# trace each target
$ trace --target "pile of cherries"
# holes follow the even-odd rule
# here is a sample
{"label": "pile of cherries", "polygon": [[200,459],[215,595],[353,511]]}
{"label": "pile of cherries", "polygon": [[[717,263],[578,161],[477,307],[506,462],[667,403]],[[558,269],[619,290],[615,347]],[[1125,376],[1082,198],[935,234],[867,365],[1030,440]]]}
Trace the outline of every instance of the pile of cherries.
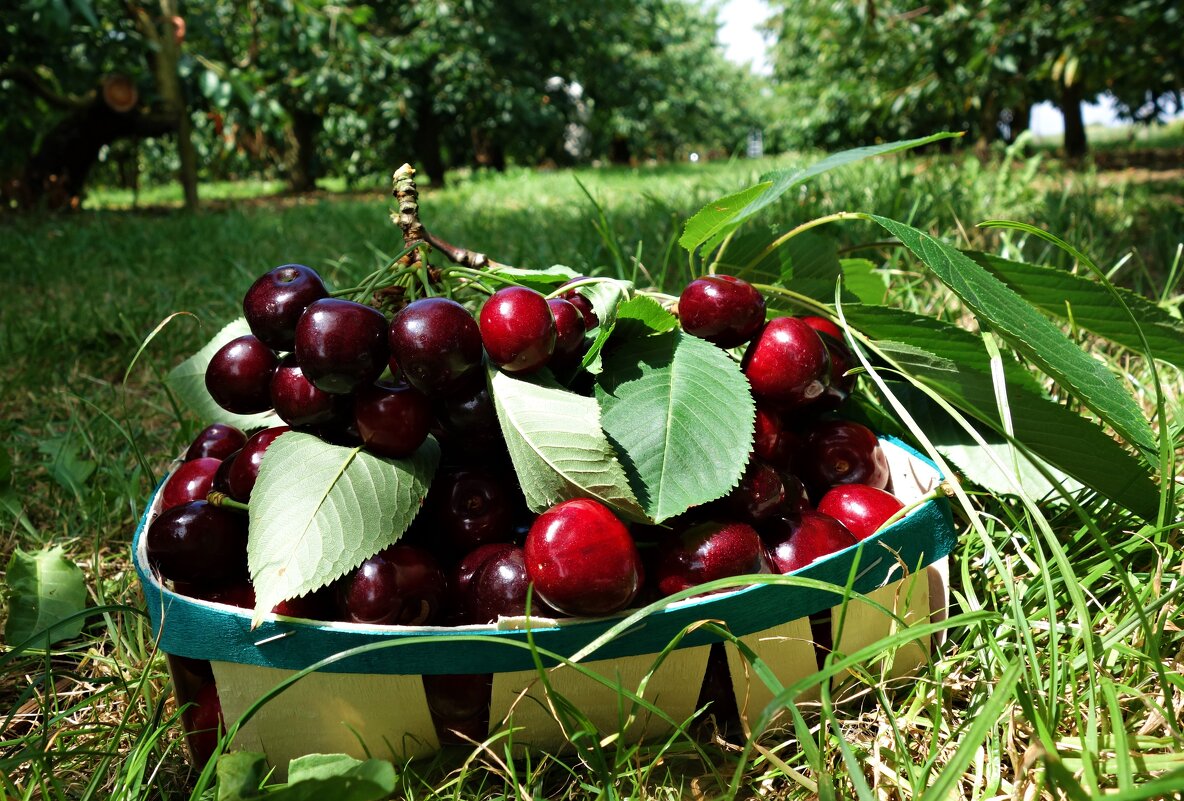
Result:
{"label": "pile of cherries", "polygon": [[[225,344],[209,361],[205,385],[219,405],[240,415],[273,410],[284,423],[249,436],[227,425],[213,424],[199,434],[162,490],[162,511],[146,533],[149,562],[179,593],[251,609],[255,601],[246,568],[247,517],[243,512],[205,500],[212,490],[247,504],[267,447],[281,434],[293,429],[397,459],[411,455],[431,433],[442,445],[442,462],[420,513],[402,538],[322,590],[277,605],[277,615],[378,625],[481,625],[526,613],[527,588],[533,584],[532,613],[547,617],[607,615],[717,579],[759,573],[789,573],[871,535],[904,505],[889,492],[889,467],[873,431],[833,414],[853,388],[852,358],[835,323],[820,317],[779,317],[766,321],[766,301],[750,283],[727,275],[710,275],[690,282],[676,308],[683,330],[726,349],[745,347],[740,363],[757,406],[752,456],[738,484],[727,496],[657,526],[628,525],[594,499],[567,500],[536,516],[528,510],[507,452],[487,386],[485,361],[522,376],[547,366],[577,387],[587,332],[599,324],[589,301],[574,288],[551,300],[531,289],[512,285],[491,294],[475,318],[463,304],[441,296],[407,302],[391,319],[371,306],[330,296],[315,270],[288,264],[264,274],[248,289],[242,306],[252,333]],[[425,676],[425,690],[441,732],[478,732],[488,716],[489,676]]]}

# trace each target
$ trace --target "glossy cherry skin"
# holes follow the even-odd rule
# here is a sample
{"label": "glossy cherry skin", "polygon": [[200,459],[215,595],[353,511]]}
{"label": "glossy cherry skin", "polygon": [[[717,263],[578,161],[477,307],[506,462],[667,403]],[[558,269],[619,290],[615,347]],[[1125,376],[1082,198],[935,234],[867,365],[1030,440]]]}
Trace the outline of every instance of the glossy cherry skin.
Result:
{"label": "glossy cherry skin", "polygon": [[305,377],[319,389],[334,394],[348,394],[359,388],[373,383],[387,368],[390,354],[387,342],[387,322],[382,313],[369,306],[342,299],[324,298],[310,304],[297,323],[294,352]]}
{"label": "glossy cherry skin", "polygon": [[549,362],[552,369],[571,369],[578,365],[583,354],[586,326],[583,315],[570,301],[563,298],[554,298],[547,301],[555,322],[556,336],[554,351]]}
{"label": "glossy cherry skin", "polygon": [[830,382],[826,390],[816,403],[819,407],[833,409],[838,407],[852,391],[856,382],[856,375],[844,375],[855,365],[855,361],[846,343],[841,330],[835,323],[828,319],[815,316],[806,316],[801,319],[817,331],[820,335],[826,347],[831,361]]}
{"label": "glossy cherry skin", "polygon": [[801,481],[791,474],[776,468],[758,459],[754,459],[749,462],[739,483],[726,498],[725,506],[738,518],[754,524],[802,508],[809,508],[809,499],[805,488]]}
{"label": "glossy cherry skin", "polygon": [[485,382],[477,382],[468,391],[440,400],[436,407],[436,416],[441,425],[448,433],[464,439],[477,438],[483,439],[501,437],[496,410]]}
{"label": "glossy cherry skin", "polygon": [[340,415],[342,396],[329,393],[316,387],[304,375],[294,354],[288,354],[281,361],[270,383],[270,395],[272,407],[280,418],[291,427],[303,428],[320,426],[332,422]]}
{"label": "glossy cherry skin", "polygon": [[[273,607],[272,613],[289,617],[313,620],[330,620],[334,619],[332,598],[326,587],[299,597],[282,601]],[[198,593],[197,597],[207,601],[253,610],[257,601],[252,584],[244,581]]]}
{"label": "glossy cherry skin", "polygon": [[[524,549],[511,545],[506,549],[500,550],[488,557],[474,573],[468,585],[464,600],[464,622],[471,624],[484,624],[495,623],[499,617],[515,617],[526,615],[527,596],[531,581],[528,573]],[[559,614],[540,597],[537,586],[531,598],[531,616],[555,617]]]}
{"label": "glossy cherry skin", "polygon": [[473,578],[489,559],[499,556],[504,556],[506,552],[517,547],[510,542],[495,542],[480,545],[467,553],[454,565],[448,576],[448,584],[445,608],[446,623],[459,624],[467,622],[466,612]]}
{"label": "glossy cherry skin", "polygon": [[241,430],[226,424],[216,423],[208,426],[197,435],[190,445],[184,457],[185,461],[206,457],[222,460],[239,450],[246,443],[246,436]]}
{"label": "glossy cherry skin", "polygon": [[361,566],[337,583],[337,603],[343,619],[350,622],[380,625],[428,625],[434,622],[442,611],[446,588],[445,578],[434,557],[425,550],[412,546],[395,544],[363,562]]}
{"label": "glossy cherry skin", "polygon": [[537,592],[542,599],[563,613],[575,616],[607,615],[627,607],[639,592],[644,577],[641,558],[627,527],[605,506],[591,499],[574,499],[553,506],[536,519],[527,535],[525,546],[526,565]]}
{"label": "glossy cherry skin", "polygon": [[237,414],[254,414],[270,409],[270,381],[279,363],[276,353],[253,335],[246,335],[234,339],[222,346],[210,360],[205,373],[205,387],[220,407]]}
{"label": "glossy cherry skin", "polygon": [[769,547],[770,557],[777,572],[785,574],[793,572],[823,557],[841,550],[857,542],[856,538],[844,525],[834,518],[821,513],[807,510],[794,515],[777,519],[763,527],[764,538]]}
{"label": "glossy cherry skin", "polygon": [[315,301],[328,297],[328,293],[319,275],[309,267],[297,264],[288,264],[273,269],[258,278],[245,294],[243,304],[244,315],[254,335],[276,351],[293,351],[297,324],[304,311]]}
{"label": "glossy cherry skin", "polygon": [[841,484],[830,489],[818,503],[817,511],[835,518],[844,525],[858,539],[865,539],[873,535],[882,525],[889,518],[904,507],[903,503],[893,495],[881,489],[861,484]]}
{"label": "glossy cherry skin", "polygon": [[425,442],[434,419],[431,403],[423,394],[408,385],[390,386],[377,384],[357,390],[354,405],[354,417],[358,434],[367,450],[378,455],[393,458],[405,458],[414,453]]}
{"label": "glossy cherry skin", "polygon": [[584,321],[586,331],[599,326],[599,320],[594,310],[592,302],[576,290],[573,289],[563,293],[559,297],[573,304],[580,313]]}
{"label": "glossy cherry skin", "polygon": [[281,435],[291,430],[288,426],[278,426],[258,432],[251,436],[244,447],[236,456],[226,475],[227,494],[236,500],[244,503],[248,502],[257,479],[264,455],[269,446]]}
{"label": "glossy cherry skin", "polygon": [[480,311],[479,326],[483,345],[491,360],[506,372],[526,374],[538,370],[548,362],[556,346],[556,326],[551,310],[544,296],[526,287],[510,286],[498,290],[485,303]]}
{"label": "glossy cherry skin", "polygon": [[755,529],[746,523],[707,521],[693,526],[673,536],[662,544],[656,570],[656,582],[659,592],[665,596],[711,581],[725,577],[773,572],[763,542]]}
{"label": "glossy cherry skin", "polygon": [[765,406],[757,405],[756,410],[753,452],[756,457],[775,467],[793,472],[795,468],[795,460],[803,445],[802,439],[793,431],[787,428],[780,412]]}
{"label": "glossy cherry skin", "polygon": [[806,444],[801,462],[801,473],[806,482],[819,494],[838,484],[852,483],[865,484],[882,490],[888,486],[890,471],[886,457],[874,432],[859,423],[843,420],[826,420],[815,423],[806,430]]}
{"label": "glossy cherry skin", "polygon": [[749,381],[753,395],[758,402],[783,410],[797,409],[808,404],[821,396],[829,382],[830,365],[828,351],[817,332],[798,318],[780,317],[768,322],[757,338],[752,341],[743,357],[742,368]]}
{"label": "glossy cherry skin", "polygon": [[183,725],[187,733],[186,738],[195,767],[201,768],[209,761],[217,747],[221,732],[226,730],[216,686],[212,680],[201,685],[191,700],[191,705],[182,713]]}
{"label": "glossy cherry skin", "polygon": [[481,373],[483,354],[479,325],[462,305],[448,298],[434,297],[413,301],[396,314],[389,327],[390,352],[402,370],[404,379],[414,387],[430,397],[444,397],[470,388]]}
{"label": "glossy cherry skin", "polygon": [[510,541],[513,533],[512,524],[515,510],[514,498],[500,479],[489,471],[477,468],[467,468],[447,472],[437,478],[432,489],[432,514],[445,549],[458,554],[466,553],[485,543]]}
{"label": "glossy cherry skin", "polygon": [[763,296],[748,282],[730,275],[716,274],[695,279],[685,287],[679,298],[678,311],[682,327],[686,332],[725,348],[736,347],[751,340],[765,323],[766,305]]}
{"label": "glossy cherry skin", "polygon": [[205,500],[212,488],[214,477],[221,463],[220,459],[204,457],[182,463],[165,483],[162,494],[162,511],[194,500]]}
{"label": "glossy cherry skin", "polygon": [[197,500],[168,509],[160,514],[148,528],[146,543],[148,561],[166,580],[210,586],[246,577],[247,516],[240,512],[213,505],[204,500]]}

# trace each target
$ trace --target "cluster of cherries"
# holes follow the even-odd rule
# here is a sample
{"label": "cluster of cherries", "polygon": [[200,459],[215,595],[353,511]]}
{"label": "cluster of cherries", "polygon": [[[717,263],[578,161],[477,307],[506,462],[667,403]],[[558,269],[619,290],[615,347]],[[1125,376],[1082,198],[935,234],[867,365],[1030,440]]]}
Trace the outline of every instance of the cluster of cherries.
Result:
{"label": "cluster of cherries", "polygon": [[[852,358],[836,325],[819,317],[779,317],[766,321],[765,300],[753,286],[732,276],[712,275],[691,281],[678,300],[682,329],[726,349],[745,347],[741,363],[757,406],[752,456],[737,486],[727,496],[658,526],[628,525],[594,499],[567,500],[536,516],[528,511],[507,454],[485,380],[485,359],[504,370],[524,375],[549,365],[558,375],[575,375],[588,330],[599,324],[588,300],[573,289],[552,300],[519,285],[500,289],[485,301],[476,320],[462,304],[440,296],[414,300],[388,319],[371,306],[330,297],[316,272],[302,265],[286,265],[266,273],[247,291],[243,306],[252,333],[225,344],[211,360],[205,378],[210,393],[227,411],[248,414],[272,409],[286,423],[248,436],[230,426],[215,424],[200,432],[162,491],[162,511],[147,533],[148,560],[180,593],[251,609],[256,602],[246,571],[247,520],[243,512],[205,500],[212,489],[247,504],[266,448],[283,432],[296,429],[394,458],[409,456],[432,432],[442,444],[443,460],[422,510],[403,537],[324,589],[278,605],[273,612],[293,617],[383,625],[482,625],[525,613],[528,587],[533,586],[532,613],[546,617],[606,615],[718,579],[741,575],[792,572],[873,533],[903,506],[889,491],[888,464],[872,430],[832,414],[853,388]],[[487,720],[490,676],[425,676],[425,691],[443,737],[454,730],[476,733]]]}

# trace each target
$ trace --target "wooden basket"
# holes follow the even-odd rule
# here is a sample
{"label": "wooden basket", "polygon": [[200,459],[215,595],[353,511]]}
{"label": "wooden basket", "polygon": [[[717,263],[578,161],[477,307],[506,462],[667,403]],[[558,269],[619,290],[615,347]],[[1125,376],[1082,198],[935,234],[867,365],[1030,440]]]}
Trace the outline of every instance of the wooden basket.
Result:
{"label": "wooden basket", "polygon": [[[562,620],[504,618],[493,626],[409,627],[299,621],[270,615],[252,631],[250,611],[176,594],[148,568],[144,533],[160,509],[159,488],[133,536],[134,559],[159,645],[169,656],[210,661],[226,722],[237,720],[252,703],[296,671],[327,661],[265,705],[240,730],[233,747],[264,752],[281,773],[290,759],[307,753],[342,753],[403,758],[429,754],[441,747],[420,678],[425,674],[494,674],[490,718],[493,731],[507,724],[515,727],[514,743],[525,748],[561,750],[568,742],[538,674],[536,658],[547,668],[550,688],[573,703],[607,736],[620,731],[629,738],[655,737],[669,731],[669,722],[622,698],[619,688],[638,693],[675,721],[685,721],[695,713],[712,643],[722,640],[701,623],[716,620],[757,654],[786,686],[817,671],[817,652],[809,617],[841,604],[846,584],[894,613],[895,618],[854,597],[830,621],[834,649],[848,654],[877,641],[901,626],[943,619],[948,601],[946,557],[956,542],[947,498],[926,501],[903,519],[859,544],[819,561],[795,575],[836,586],[832,589],[771,582],[674,602],[643,615],[627,612],[609,618]],[[895,439],[881,440],[891,468],[893,493],[908,505],[938,485],[942,478],[932,463]],[[741,714],[754,723],[773,695],[763,682],[750,676],[746,661],[731,643],[727,647],[730,678]],[[893,677],[923,664],[933,643],[922,636],[886,655],[876,671]],[[179,702],[190,701],[198,679],[185,668],[186,660],[169,661]],[[602,683],[554,657],[576,660],[608,681]],[[677,639],[679,644],[658,663],[658,655]]]}

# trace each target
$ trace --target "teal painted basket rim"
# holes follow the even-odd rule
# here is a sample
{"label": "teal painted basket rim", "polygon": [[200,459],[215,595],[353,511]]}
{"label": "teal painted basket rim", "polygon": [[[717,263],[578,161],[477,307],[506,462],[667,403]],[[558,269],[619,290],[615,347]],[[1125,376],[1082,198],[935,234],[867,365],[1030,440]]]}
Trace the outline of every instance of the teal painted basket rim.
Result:
{"label": "teal painted basket rim", "polygon": [[[521,646],[529,640],[524,628],[500,628],[496,625],[453,627],[401,627],[303,621],[270,615],[253,631],[250,611],[183,596],[164,587],[147,566],[143,537],[159,501],[163,480],[140,520],[133,539],[133,555],[155,634],[163,651],[178,656],[296,670],[354,649],[386,642],[393,647],[375,647],[333,662],[323,669],[329,672],[375,674],[448,674],[534,670],[534,654]],[[724,621],[732,635],[743,636],[833,607],[842,601],[843,591],[854,570],[853,591],[864,594],[898,579],[938,560],[950,553],[957,542],[948,499],[940,497],[918,506],[905,518],[859,544],[815,562],[784,583],[756,584],[727,592],[677,601],[643,616],[585,656],[591,661],[659,652],[680,636],[678,647],[692,647],[721,639],[698,624],[706,620]],[[608,618],[537,622],[528,634],[537,649],[568,658],[637,612],[630,610]],[[935,483],[943,478],[933,462],[896,438],[882,437],[883,443],[902,452]]]}

